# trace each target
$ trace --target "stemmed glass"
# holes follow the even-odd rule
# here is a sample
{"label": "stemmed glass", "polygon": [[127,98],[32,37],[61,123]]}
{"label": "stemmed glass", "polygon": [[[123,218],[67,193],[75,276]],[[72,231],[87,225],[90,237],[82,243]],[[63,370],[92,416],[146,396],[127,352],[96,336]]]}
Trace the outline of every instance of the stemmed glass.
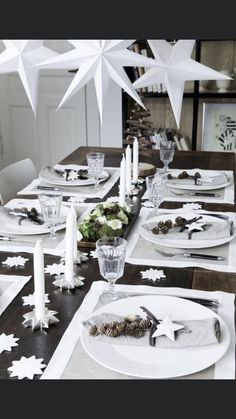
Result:
{"label": "stemmed glass", "polygon": [[163,201],[164,200],[165,192],[166,181],[165,176],[161,176],[158,174],[156,175],[148,176],[146,179],[146,185],[148,194],[148,198],[153,204],[155,208],[153,216],[157,214],[157,210],[160,205]]}
{"label": "stemmed glass", "polygon": [[166,174],[169,169],[168,165],[169,165],[170,162],[172,162],[174,155],[176,147],[176,144],[172,141],[160,141],[160,160],[164,163],[164,167],[163,170]]}
{"label": "stemmed glass", "polygon": [[96,190],[98,189],[99,181],[99,177],[101,177],[103,171],[104,163],[104,153],[101,153],[97,152],[95,153],[90,153],[86,154],[88,167],[89,173],[94,179],[95,184],[94,185]]}
{"label": "stemmed glass", "polygon": [[96,247],[97,253],[100,272],[103,278],[108,281],[108,291],[102,294],[100,299],[102,303],[109,303],[121,297],[115,291],[115,283],[119,278],[123,276],[125,260],[127,242],[124,238],[117,237],[100,238],[96,243]]}
{"label": "stemmed glass", "polygon": [[60,215],[62,200],[62,192],[58,191],[56,192],[52,191],[49,193],[40,193],[39,196],[39,201],[40,203],[43,216],[45,222],[49,224],[50,233],[50,237],[51,239],[55,239],[56,234],[55,233],[55,226],[58,221]]}

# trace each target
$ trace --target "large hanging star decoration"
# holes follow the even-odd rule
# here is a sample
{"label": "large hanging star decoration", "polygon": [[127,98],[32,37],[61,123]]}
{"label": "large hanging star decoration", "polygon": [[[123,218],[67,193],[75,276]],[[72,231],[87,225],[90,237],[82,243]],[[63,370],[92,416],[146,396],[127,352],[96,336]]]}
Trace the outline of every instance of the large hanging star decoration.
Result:
{"label": "large hanging star decoration", "polygon": [[110,78],[123,89],[137,102],[144,107],[140,98],[133,86],[123,67],[132,66],[150,66],[155,65],[154,60],[133,52],[127,49],[135,40],[68,40],[69,43],[73,45],[74,49],[59,56],[47,60],[39,64],[39,68],[56,69],[75,69],[79,68],[61,102],[59,108],[64,104],[76,93],[88,83],[92,79],[94,79],[96,93],[100,116],[101,124],[103,117],[103,104],[108,90]]}
{"label": "large hanging star decoration", "polygon": [[153,338],[156,337],[160,336],[165,335],[170,339],[173,341],[175,341],[175,332],[184,328],[184,326],[176,323],[172,322],[171,318],[168,314],[161,322],[157,327],[157,328],[153,334],[152,336]]}
{"label": "large hanging star decoration", "polygon": [[135,88],[139,88],[161,83],[164,84],[167,90],[176,122],[179,129],[179,127],[185,82],[186,80],[206,80],[229,79],[231,78],[224,75],[190,58],[192,53],[195,42],[195,40],[178,40],[173,46],[168,42],[164,40],[148,40],[148,42],[154,55],[156,66],[147,70],[139,79],[135,81],[133,85]]}
{"label": "large hanging star decoration", "polygon": [[40,68],[33,66],[43,60],[45,60],[60,55],[49,48],[43,46],[43,40],[2,40],[6,48],[0,55],[0,74],[5,74],[14,72],[18,72],[20,78],[34,113],[36,115],[38,91],[39,75]]}

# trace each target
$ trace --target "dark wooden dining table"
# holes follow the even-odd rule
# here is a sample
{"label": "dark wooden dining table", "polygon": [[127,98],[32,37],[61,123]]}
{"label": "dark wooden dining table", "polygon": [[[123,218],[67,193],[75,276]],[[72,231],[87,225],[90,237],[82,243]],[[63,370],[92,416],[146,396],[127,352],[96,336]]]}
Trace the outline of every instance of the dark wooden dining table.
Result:
{"label": "dark wooden dining table", "polygon": [[[34,355],[38,358],[43,358],[45,365],[49,362],[61,338],[90,288],[93,281],[103,280],[99,272],[97,260],[92,258],[76,267],[77,273],[85,277],[84,286],[71,291],[62,291],[51,284],[55,278],[45,273],[45,291],[50,297],[50,309],[58,312],[59,323],[43,331],[37,330],[33,331],[29,328],[24,328],[22,324],[24,314],[30,310],[22,305],[22,297],[33,293],[33,259],[32,254],[20,253],[5,252],[0,252],[0,274],[13,275],[32,275],[30,280],[0,316],[0,333],[13,334],[20,339],[20,345],[10,352],[4,351],[0,357],[0,379],[12,379],[6,369],[11,366],[13,360],[18,360],[22,356],[29,357]],[[184,268],[176,268],[173,263],[173,267],[165,267],[166,278],[149,286],[178,287],[210,291],[216,290],[236,293],[236,273],[211,271],[206,269],[188,267]],[[235,178],[235,153],[191,151],[176,151],[174,161],[170,164],[170,168],[187,169],[194,168],[216,170],[232,170]],[[123,151],[125,150],[117,148],[80,147],[59,163],[66,164],[86,164],[86,153],[90,151],[99,151],[105,153],[105,167],[119,167]],[[123,277],[116,283],[139,285],[144,284],[139,271],[149,268],[147,266],[126,264]],[[140,162],[152,163],[157,169],[163,166],[160,160],[158,150],[140,150]],[[6,257],[21,255],[30,259],[25,267],[11,269],[1,264]],[[203,203],[199,201],[204,209],[214,211],[236,211],[236,205],[224,204]],[[146,187],[141,187],[138,197],[133,197],[134,211],[139,211],[141,197]],[[60,261],[59,257],[45,254],[45,266]],[[173,208],[181,206],[179,202],[163,202],[161,208]],[[118,195],[118,181],[104,198]],[[99,202],[100,200],[88,199],[84,202]],[[37,196],[28,196],[24,198],[37,198]],[[39,375],[34,377],[38,379]]]}

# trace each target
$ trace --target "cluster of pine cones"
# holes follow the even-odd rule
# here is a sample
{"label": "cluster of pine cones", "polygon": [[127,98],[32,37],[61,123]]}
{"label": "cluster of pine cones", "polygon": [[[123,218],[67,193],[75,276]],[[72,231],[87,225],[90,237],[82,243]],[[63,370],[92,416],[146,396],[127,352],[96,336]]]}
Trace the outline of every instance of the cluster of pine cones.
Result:
{"label": "cluster of pine cones", "polygon": [[137,338],[140,338],[144,336],[146,330],[151,327],[152,323],[149,319],[142,319],[131,322],[123,321],[119,322],[117,321],[113,321],[109,323],[104,323],[99,326],[94,325],[90,327],[89,332],[90,336],[97,336],[101,334],[111,337],[117,337],[121,335],[130,336]]}

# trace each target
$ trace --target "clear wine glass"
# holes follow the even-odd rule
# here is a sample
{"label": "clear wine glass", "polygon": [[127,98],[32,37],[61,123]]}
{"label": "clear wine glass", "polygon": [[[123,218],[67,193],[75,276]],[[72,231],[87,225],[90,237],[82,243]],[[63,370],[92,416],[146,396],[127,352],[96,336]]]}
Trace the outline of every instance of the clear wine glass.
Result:
{"label": "clear wine glass", "polygon": [[104,163],[104,153],[101,153],[98,152],[94,153],[90,153],[86,154],[88,167],[89,173],[94,179],[94,184],[96,191],[98,188],[99,183],[99,179],[101,176],[103,171]]}
{"label": "clear wine glass", "polygon": [[172,162],[174,155],[176,147],[176,144],[172,141],[160,141],[160,160],[164,163],[164,167],[163,169],[164,173],[167,173],[169,169],[168,165],[169,165],[170,162]]}
{"label": "clear wine glass", "polygon": [[50,230],[50,239],[54,239],[56,235],[55,230],[55,226],[59,219],[60,215],[61,208],[62,202],[62,192],[58,191],[54,192],[54,191],[49,192],[51,193],[40,193],[39,196],[39,200],[41,207],[42,212],[45,223],[48,223]]}
{"label": "clear wine glass", "polygon": [[146,180],[148,187],[148,198],[153,204],[155,208],[153,215],[157,215],[157,211],[160,204],[164,201],[165,193],[165,188],[166,184],[165,177],[157,175],[153,175],[153,179],[150,179]]}
{"label": "clear wine glass", "polygon": [[103,278],[107,280],[109,285],[108,287],[108,291],[102,294],[100,301],[103,303],[108,303],[122,297],[122,295],[116,293],[115,288],[115,282],[123,276],[125,260],[127,240],[119,237],[111,237],[109,238],[103,238],[99,239],[96,243],[96,247],[97,253],[100,272]]}

